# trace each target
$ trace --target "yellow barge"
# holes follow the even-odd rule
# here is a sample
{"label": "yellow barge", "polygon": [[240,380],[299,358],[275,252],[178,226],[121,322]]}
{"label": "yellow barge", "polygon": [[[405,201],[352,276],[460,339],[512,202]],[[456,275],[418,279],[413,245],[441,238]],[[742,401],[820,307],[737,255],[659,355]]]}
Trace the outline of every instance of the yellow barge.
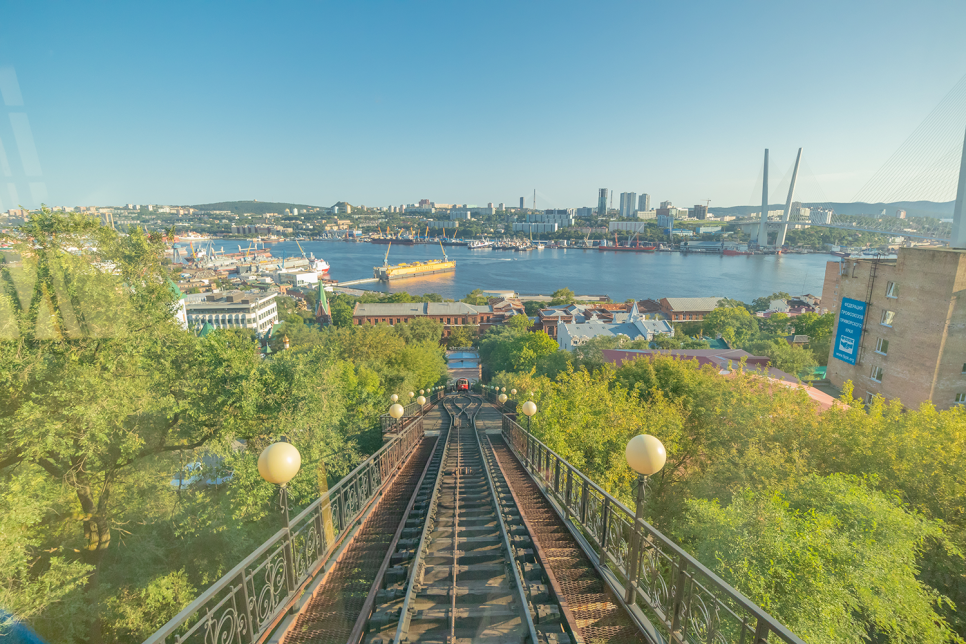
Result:
{"label": "yellow barge", "polygon": [[425,262],[402,263],[397,265],[388,265],[389,250],[392,248],[390,243],[383,265],[374,267],[374,277],[382,281],[405,278],[455,271],[456,263],[446,257],[445,250],[443,250],[443,259],[430,260]]}

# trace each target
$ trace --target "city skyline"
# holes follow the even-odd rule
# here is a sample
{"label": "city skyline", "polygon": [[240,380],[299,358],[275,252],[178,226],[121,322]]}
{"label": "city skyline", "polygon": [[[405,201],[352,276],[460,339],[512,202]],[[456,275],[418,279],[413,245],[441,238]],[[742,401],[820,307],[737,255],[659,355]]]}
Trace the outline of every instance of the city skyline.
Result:
{"label": "city skyline", "polygon": [[[922,4],[811,5],[797,8],[700,5],[692,7],[563,4],[550,11],[495,2],[484,9],[438,4],[335,7],[303,4],[263,11],[175,5],[176,9],[67,7],[48,13],[41,4],[12,7],[0,30],[0,145],[0,210],[23,206],[140,203],[196,204],[249,199],[325,205],[341,201],[386,206],[429,195],[442,202],[515,204],[522,194],[529,208],[535,185],[538,208],[593,206],[599,186],[622,192],[646,193],[685,207],[711,200],[711,208],[754,204],[762,148],[772,149],[774,192],[799,146],[805,146],[801,201],[850,201],[962,77],[966,55],[958,46],[956,27],[966,16],[966,6],[938,2]],[[648,24],[651,36],[632,41],[611,33],[618,24]],[[780,29],[795,46],[757,46],[761,33]],[[686,37],[687,47],[669,47],[675,33]],[[621,82],[626,76],[642,79],[631,92]]]}

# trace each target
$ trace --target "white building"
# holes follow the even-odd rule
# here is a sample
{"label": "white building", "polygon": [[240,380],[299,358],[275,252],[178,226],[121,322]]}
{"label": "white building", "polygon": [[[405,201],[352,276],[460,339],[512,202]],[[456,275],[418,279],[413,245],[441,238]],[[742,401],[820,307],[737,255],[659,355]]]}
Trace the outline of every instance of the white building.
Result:
{"label": "white building", "polygon": [[215,294],[196,294],[186,296],[187,324],[193,327],[209,323],[216,329],[252,329],[259,335],[266,333],[278,320],[276,292],[262,293],[235,291]]}
{"label": "white building", "polygon": [[526,222],[524,223],[513,223],[512,228],[513,232],[538,233],[551,233],[556,232],[559,228],[559,224],[555,223],[540,223]]}
{"label": "white building", "polygon": [[656,210],[637,210],[634,214],[638,219],[647,220],[653,220],[657,218],[657,214]]}

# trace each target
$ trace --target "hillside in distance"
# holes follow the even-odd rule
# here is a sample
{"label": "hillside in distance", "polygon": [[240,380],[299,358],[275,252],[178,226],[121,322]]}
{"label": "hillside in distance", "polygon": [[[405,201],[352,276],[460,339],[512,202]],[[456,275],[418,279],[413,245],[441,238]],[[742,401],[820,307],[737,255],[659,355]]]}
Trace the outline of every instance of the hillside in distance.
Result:
{"label": "hillside in distance", "polygon": [[[896,211],[900,209],[907,211],[907,217],[928,217],[940,219],[947,219],[953,217],[954,202],[910,201],[871,204],[860,202],[827,202],[821,203],[803,202],[803,206],[811,208],[831,208],[836,214],[849,215],[862,215],[879,216],[884,208],[887,216],[895,216]],[[760,205],[752,206],[710,207],[710,211],[717,216],[747,217],[753,213],[759,213],[761,209]],[[770,205],[768,210],[784,210],[784,203]]]}
{"label": "hillside in distance", "polygon": [[291,210],[296,207],[301,210],[320,207],[302,204],[275,202],[265,202],[252,200],[250,201],[229,201],[195,205],[189,207],[199,210],[228,211],[239,215],[246,214],[263,215],[267,213],[282,213],[287,209]]}

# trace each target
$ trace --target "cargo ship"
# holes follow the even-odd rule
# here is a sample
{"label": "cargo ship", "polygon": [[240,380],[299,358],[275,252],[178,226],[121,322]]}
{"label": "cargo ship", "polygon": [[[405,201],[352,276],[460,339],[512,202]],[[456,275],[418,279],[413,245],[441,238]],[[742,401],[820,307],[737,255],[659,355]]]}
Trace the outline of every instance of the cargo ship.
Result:
{"label": "cargo ship", "polygon": [[424,262],[403,263],[396,265],[388,265],[388,256],[391,249],[391,243],[385,257],[383,266],[374,267],[374,276],[377,280],[388,282],[394,279],[409,278],[454,271],[457,263],[448,259],[443,249],[443,259],[431,260]]}
{"label": "cargo ship", "polygon": [[748,251],[743,251],[735,249],[724,249],[721,253],[725,256],[736,256],[751,255],[754,254]]}

